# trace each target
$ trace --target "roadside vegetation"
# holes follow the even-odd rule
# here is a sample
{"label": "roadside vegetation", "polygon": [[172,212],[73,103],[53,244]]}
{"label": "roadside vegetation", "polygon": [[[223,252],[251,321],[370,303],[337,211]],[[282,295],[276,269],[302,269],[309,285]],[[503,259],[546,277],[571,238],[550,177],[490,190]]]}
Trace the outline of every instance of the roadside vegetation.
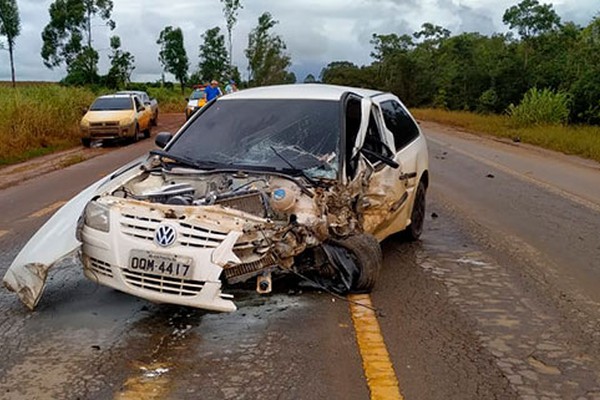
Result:
{"label": "roadside vegetation", "polygon": [[520,126],[516,125],[509,115],[478,114],[464,111],[454,111],[430,108],[419,108],[412,110],[415,117],[420,120],[436,122],[442,124],[455,127],[474,134],[485,134],[531,144],[568,154],[577,155],[600,162],[600,126],[584,125],[542,125]]}
{"label": "roadside vegetation", "polygon": [[[79,124],[85,110],[97,96],[113,92],[110,88],[96,86],[92,87],[75,87],[44,83],[26,83],[20,82],[15,89],[6,84],[0,84],[0,166],[23,161],[59,150],[77,146],[81,143]],[[186,103],[179,86],[165,87],[155,87],[145,84],[131,84],[123,88],[135,90],[147,90],[150,96],[158,98],[161,113],[182,112]]]}

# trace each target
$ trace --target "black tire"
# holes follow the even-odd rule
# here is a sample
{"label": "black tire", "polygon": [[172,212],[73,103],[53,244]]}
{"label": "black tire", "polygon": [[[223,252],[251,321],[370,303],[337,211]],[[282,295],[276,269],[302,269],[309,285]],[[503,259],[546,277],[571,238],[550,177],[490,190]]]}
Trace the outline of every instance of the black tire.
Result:
{"label": "black tire", "polygon": [[425,218],[426,208],[426,189],[424,184],[421,180],[418,185],[413,207],[411,214],[411,224],[402,232],[404,238],[408,241],[416,241],[421,237]]}
{"label": "black tire", "polygon": [[151,137],[151,127],[149,126],[144,132],[144,138],[147,139]]}
{"label": "black tire", "polygon": [[140,132],[139,127],[137,124],[136,126],[133,137],[131,140],[132,143],[137,143],[139,140],[139,134]]}
{"label": "black tire", "polygon": [[158,122],[159,113],[157,110],[156,114],[152,120],[151,123],[152,126],[157,126]]}
{"label": "black tire", "polygon": [[369,293],[374,287],[378,278],[383,262],[382,252],[378,241],[373,235],[367,234],[354,235],[342,240],[337,240],[336,243],[350,251],[353,255],[356,261],[359,272],[359,276],[355,280],[352,285],[351,292],[356,293]]}
{"label": "black tire", "polygon": [[87,137],[83,137],[85,138],[81,138],[81,142],[84,147],[86,148],[90,148],[91,146],[91,138]]}

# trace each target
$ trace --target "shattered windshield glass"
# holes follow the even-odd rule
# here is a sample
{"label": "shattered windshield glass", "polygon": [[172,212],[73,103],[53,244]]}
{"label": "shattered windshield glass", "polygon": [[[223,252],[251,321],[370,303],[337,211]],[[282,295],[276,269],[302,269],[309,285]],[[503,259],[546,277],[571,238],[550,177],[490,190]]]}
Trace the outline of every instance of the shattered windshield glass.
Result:
{"label": "shattered windshield glass", "polygon": [[169,153],[196,161],[200,164],[208,162],[232,166],[261,167],[284,171],[289,170],[301,171],[312,178],[336,179],[339,161],[338,148],[340,133],[339,101],[284,99],[272,100],[252,99],[218,100],[198,117],[178,138],[168,149]]}

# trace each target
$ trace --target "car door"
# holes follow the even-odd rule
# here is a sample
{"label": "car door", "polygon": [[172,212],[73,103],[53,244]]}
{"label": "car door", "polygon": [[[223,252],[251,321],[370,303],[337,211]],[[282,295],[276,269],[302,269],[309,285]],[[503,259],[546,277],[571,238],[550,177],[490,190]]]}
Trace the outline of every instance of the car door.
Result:
{"label": "car door", "polygon": [[397,178],[405,190],[402,204],[397,205],[397,209],[394,214],[395,220],[391,222],[389,231],[390,234],[405,229],[408,224],[410,215],[410,207],[407,205],[411,204],[418,184],[418,159],[421,148],[417,142],[420,135],[419,129],[416,123],[397,97],[389,94],[375,97],[374,101],[381,113],[380,114],[383,120],[383,127],[386,133],[385,136],[393,140],[391,147],[395,153],[394,157],[395,161],[402,165]]}
{"label": "car door", "polygon": [[[363,227],[365,231],[370,233],[380,240],[399,230],[398,217],[406,207],[407,194],[406,186],[403,180],[403,170],[401,155],[394,152],[393,135],[385,127],[380,109],[377,104],[371,102],[370,107],[363,107],[363,118],[368,118],[368,123],[362,139],[361,151],[362,163],[365,170],[366,186],[362,201],[363,213]],[[381,161],[377,154],[397,162],[399,166],[395,168]]]}
{"label": "car door", "polygon": [[150,122],[150,112],[148,111],[148,107],[144,107],[138,96],[134,96],[134,100],[137,114],[136,116],[138,123],[140,131],[144,131],[148,129]]}

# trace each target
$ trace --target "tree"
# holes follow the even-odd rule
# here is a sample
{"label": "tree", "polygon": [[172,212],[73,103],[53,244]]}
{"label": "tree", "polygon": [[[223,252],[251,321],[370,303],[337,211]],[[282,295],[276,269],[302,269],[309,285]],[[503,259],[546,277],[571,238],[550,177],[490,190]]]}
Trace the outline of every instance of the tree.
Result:
{"label": "tree", "polygon": [[202,35],[203,42],[200,46],[200,65],[199,63],[201,80],[208,81],[215,79],[221,81],[227,78],[229,68],[227,63],[228,59],[224,36],[220,32],[219,26],[208,30]]}
{"label": "tree", "polygon": [[113,53],[109,57],[111,60],[111,67],[106,77],[107,85],[113,88],[118,88],[130,82],[131,74],[135,68],[134,63],[136,58],[129,52],[121,50],[121,39],[117,36],[112,36],[110,39],[110,45]]}
{"label": "tree", "polygon": [[316,79],[313,74],[311,74],[309,73],[305,78],[303,82],[306,83],[316,83]]}
{"label": "tree", "polygon": [[409,35],[403,35],[399,36],[394,33],[385,35],[373,33],[370,43],[374,46],[374,50],[370,54],[376,61],[381,62],[387,57],[398,51],[406,51],[414,46],[412,39]]}
{"label": "tree", "polygon": [[[14,88],[16,85],[16,79],[13,54],[14,51],[15,39],[20,33],[21,24],[16,0],[0,0],[0,35],[6,37],[10,61],[12,84]],[[0,42],[0,48],[2,48],[2,44]]]}
{"label": "tree", "polygon": [[225,17],[227,30],[228,34],[229,52],[229,64],[230,68],[232,67],[233,59],[232,30],[237,22],[237,17],[239,10],[243,8],[240,0],[220,0],[223,5],[223,12]]}
{"label": "tree", "polygon": [[516,29],[520,36],[526,40],[539,34],[544,33],[560,26],[560,17],[553,9],[551,4],[539,4],[538,0],[524,0],[517,4],[507,9],[503,16],[503,21],[511,29]]}
{"label": "tree", "polygon": [[272,19],[271,13],[265,12],[259,17],[257,26],[249,33],[249,43],[245,53],[248,60],[248,65],[250,85],[255,86],[284,83],[289,82],[290,76],[287,70],[291,64],[290,56],[285,53],[286,46],[281,37],[275,34],[271,33],[271,29],[279,22]]}
{"label": "tree", "polygon": [[[91,72],[97,70],[96,66],[88,65],[95,60],[98,61],[98,55],[92,46],[92,29],[94,17],[99,16],[112,31],[115,27],[115,23],[111,19],[113,4],[112,0],[55,0],[49,7],[50,21],[42,33],[43,46],[41,53],[44,64],[51,69],[65,63],[68,69],[90,73],[85,79],[87,83],[92,82],[95,77]],[[71,68],[71,65],[74,61],[80,65]],[[84,39],[87,44],[83,45]],[[86,67],[81,69],[82,64]]]}
{"label": "tree", "polygon": [[174,75],[181,85],[182,94],[185,89],[185,84],[189,66],[189,62],[184,45],[184,40],[182,30],[179,28],[174,28],[171,26],[166,26],[161,32],[157,42],[161,47],[159,54],[159,59],[165,71]]}

